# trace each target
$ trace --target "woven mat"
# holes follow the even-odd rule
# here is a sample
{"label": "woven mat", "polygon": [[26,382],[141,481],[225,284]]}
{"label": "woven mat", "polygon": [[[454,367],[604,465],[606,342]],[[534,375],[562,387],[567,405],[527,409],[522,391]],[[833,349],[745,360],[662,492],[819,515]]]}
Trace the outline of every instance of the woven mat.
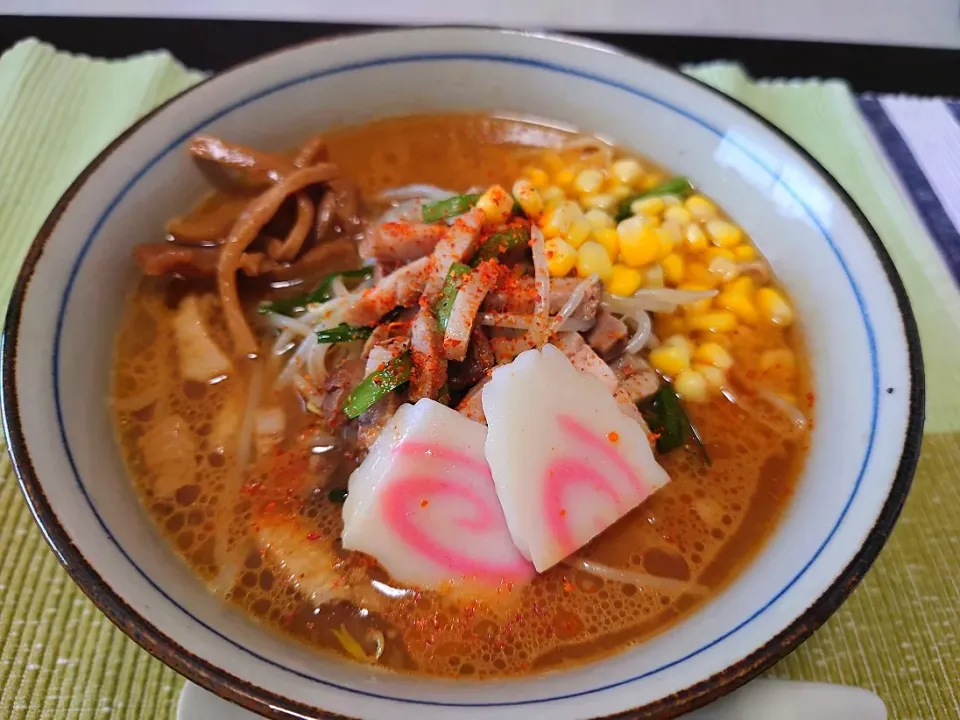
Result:
{"label": "woven mat", "polygon": [[[876,691],[887,703],[895,720],[960,718],[960,440],[960,406],[954,394],[960,371],[960,301],[955,274],[960,268],[960,129],[950,102],[896,98],[855,98],[842,83],[814,81],[754,82],[731,64],[691,67],[687,71],[754,108],[803,144],[849,191],[880,234],[906,284],[918,318],[924,349],[928,386],[927,431],[914,488],[886,550],[851,598],[817,634],[770,672],[775,676],[853,684]],[[149,656],[104,619],[69,580],[37,530],[21,498],[5,452],[0,457],[0,718],[173,718],[182,679]],[[24,41],[0,57],[0,308],[6,303],[21,257],[55,200],[92,157],[137,117],[201,78],[161,52],[118,62],[104,62],[65,55],[34,41]]]}

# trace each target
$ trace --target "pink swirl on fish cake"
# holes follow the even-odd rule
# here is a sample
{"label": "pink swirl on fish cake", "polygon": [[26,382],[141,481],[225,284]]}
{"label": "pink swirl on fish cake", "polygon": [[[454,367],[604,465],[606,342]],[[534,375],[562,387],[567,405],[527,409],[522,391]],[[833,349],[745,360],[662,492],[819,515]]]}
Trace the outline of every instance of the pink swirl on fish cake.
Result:
{"label": "pink swirl on fish cake", "polygon": [[[547,468],[543,484],[543,504],[548,528],[558,543],[562,552],[569,553],[581,546],[573,536],[570,525],[571,513],[565,506],[567,488],[576,485],[592,485],[597,492],[608,497],[616,507],[620,516],[631,508],[624,506],[624,500],[615,483],[581,458],[561,457],[553,460]],[[573,418],[567,415],[557,415],[557,423],[562,430],[600,454],[617,468],[640,495],[641,499],[651,494],[653,489],[638,476],[609,440],[604,439]]]}
{"label": "pink swirl on fish cake", "polygon": [[612,483],[598,471],[581,460],[573,458],[562,458],[552,462],[547,470],[544,486],[543,506],[546,517],[546,524],[564,553],[574,552],[579,546],[570,529],[570,512],[565,508],[566,490],[576,484],[591,485],[599,493],[607,496],[613,503],[619,512],[622,502],[622,498]]}
{"label": "pink swirl on fish cake", "polygon": [[506,522],[495,492],[489,468],[485,463],[462,452],[434,444],[419,442],[408,442],[395,449],[394,454],[408,456],[425,456],[460,467],[481,477],[491,487],[487,497],[473,488],[425,473],[416,473],[397,478],[383,491],[382,504],[384,519],[398,537],[417,553],[456,575],[475,578],[485,582],[524,581],[536,574],[533,566],[514,548],[514,558],[504,562],[471,556],[445,544],[416,521],[417,512],[425,509],[424,502],[433,503],[444,497],[463,500],[472,506],[473,514],[455,519],[457,527],[478,532],[501,529],[504,537],[509,538]]}

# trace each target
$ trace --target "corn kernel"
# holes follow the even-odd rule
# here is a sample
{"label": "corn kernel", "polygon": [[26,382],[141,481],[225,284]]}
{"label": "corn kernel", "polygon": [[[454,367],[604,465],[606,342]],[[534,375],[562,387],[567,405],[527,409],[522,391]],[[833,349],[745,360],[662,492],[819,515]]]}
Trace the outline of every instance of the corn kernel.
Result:
{"label": "corn kernel", "polygon": [[634,216],[622,221],[617,227],[617,233],[619,237],[620,253],[626,263],[638,268],[653,262],[656,258],[660,249],[660,240],[654,229],[640,217]]}
{"label": "corn kernel", "polygon": [[631,204],[631,211],[635,214],[649,216],[659,216],[664,212],[665,206],[662,198],[657,195],[652,197],[642,198],[635,201]]}
{"label": "corn kernel", "polygon": [[666,337],[662,344],[668,346],[675,346],[683,349],[684,353],[689,358],[691,358],[696,346],[688,337],[680,333],[677,333]]}
{"label": "corn kernel", "polygon": [[523,173],[534,188],[539,189],[545,189],[549,184],[549,176],[546,171],[538,167],[531,166],[524,169]]}
{"label": "corn kernel", "polygon": [[594,169],[583,169],[576,177],[573,183],[575,189],[582,193],[595,193],[599,191],[604,184],[604,175],[601,171]]}
{"label": "corn kernel", "polygon": [[684,236],[682,226],[674,221],[665,219],[660,227],[669,234],[674,244],[681,242]]}
{"label": "corn kernel", "polygon": [[723,220],[715,219],[706,223],[706,231],[715,245],[725,248],[732,248],[740,243],[742,239],[742,231],[733,224]]}
{"label": "corn kernel", "polygon": [[699,225],[692,223],[686,226],[684,237],[689,248],[694,251],[700,252],[706,249],[709,244],[705,234]]}
{"label": "corn kernel", "polygon": [[542,156],[542,161],[548,172],[555,174],[565,169],[566,164],[557,152],[549,151]]}
{"label": "corn kernel", "polygon": [[553,205],[558,205],[566,200],[566,195],[563,189],[551,184],[540,193],[546,209]]}
{"label": "corn kernel", "polygon": [[755,260],[757,256],[757,252],[753,246],[746,244],[742,244],[732,249],[736,260],[743,262],[749,262]]}
{"label": "corn kernel", "polygon": [[664,203],[666,209],[682,207],[683,204],[681,199],[677,195],[666,194],[660,196]]}
{"label": "corn kernel", "polygon": [[703,314],[712,310],[714,306],[713,303],[713,298],[704,298],[700,300],[685,304],[684,307],[687,316],[692,316],[696,314]]}
{"label": "corn kernel", "polygon": [[788,347],[764,351],[761,355],[759,361],[759,366],[761,371],[766,373],[772,371],[777,374],[786,377],[790,377],[794,376],[796,363],[794,354]]}
{"label": "corn kernel", "polygon": [[687,321],[691,329],[714,332],[728,332],[734,330],[737,326],[738,322],[738,318],[733,312],[727,311],[715,311],[689,317]]}
{"label": "corn kernel", "polygon": [[756,302],[759,310],[763,317],[770,322],[778,325],[787,326],[793,322],[794,316],[793,311],[782,294],[774,288],[765,287],[756,291]]}
{"label": "corn kernel", "polygon": [[665,179],[661,173],[657,172],[651,172],[642,178],[640,185],[644,190],[649,190],[663,183]]}
{"label": "corn kernel", "polygon": [[640,271],[623,264],[613,264],[610,280],[606,283],[606,288],[611,294],[627,297],[631,296],[641,287],[642,281],[642,276]]}
{"label": "corn kernel", "polygon": [[566,239],[573,247],[578,248],[585,242],[592,232],[592,228],[588,221],[582,217],[576,217],[569,225],[566,232]]}
{"label": "corn kernel", "polygon": [[652,265],[643,271],[643,286],[649,288],[661,288],[665,286],[663,268],[659,265]]}
{"label": "corn kernel", "polygon": [[530,181],[521,179],[515,182],[512,189],[512,193],[514,197],[526,216],[534,220],[542,214],[544,208],[542,199],[539,193],[534,187]]}
{"label": "corn kernel", "polygon": [[547,266],[552,277],[564,277],[570,273],[574,268],[576,264],[578,255],[576,249],[568,243],[558,238],[546,239],[544,244],[547,261]]}
{"label": "corn kernel", "polygon": [[733,340],[730,335],[737,336],[737,330],[730,334],[731,335],[720,333],[714,333],[710,335],[710,340],[720,345],[725,349],[729,351],[733,345]]}
{"label": "corn kernel", "polygon": [[703,375],[709,387],[715,389],[722,389],[726,384],[726,375],[724,371],[716,366],[699,363],[693,363],[692,369]]}
{"label": "corn kernel", "polygon": [[717,257],[726,259],[732,261],[735,259],[734,253],[729,249],[717,247],[709,247],[704,253],[708,260],[712,260]]}
{"label": "corn kernel", "polygon": [[492,223],[501,223],[511,214],[514,203],[514,199],[505,189],[498,185],[493,185],[478,200],[476,206],[483,211],[488,221]]}
{"label": "corn kernel", "polygon": [[567,189],[572,186],[576,178],[576,174],[570,169],[564,169],[555,174],[553,180],[555,184],[562,188]]}
{"label": "corn kernel", "polygon": [[630,159],[623,159],[613,162],[611,170],[613,176],[622,183],[629,185],[636,181],[642,175],[643,171],[640,165],[636,160]]}
{"label": "corn kernel", "polygon": [[706,342],[697,347],[693,354],[693,360],[725,370],[729,369],[733,364],[733,359],[729,352],[720,345],[713,342]]}
{"label": "corn kernel", "polygon": [[606,211],[613,209],[618,203],[618,198],[611,194],[607,193],[595,193],[581,196],[581,201],[583,205],[591,209],[596,209]]}
{"label": "corn kernel", "polygon": [[751,325],[756,324],[758,320],[758,314],[755,303],[746,295],[728,288],[716,298],[717,304],[721,307],[732,312],[742,321]]}
{"label": "corn kernel", "polygon": [[684,280],[685,264],[683,258],[679,255],[675,253],[670,253],[660,262],[663,269],[665,281],[671,285],[675,286]]}
{"label": "corn kernel", "polygon": [[686,330],[686,324],[685,320],[681,315],[674,314],[657,313],[656,328],[659,335],[664,336],[668,336],[681,333]]}
{"label": "corn kernel", "polygon": [[664,344],[656,348],[651,351],[648,359],[653,367],[669,377],[674,377],[684,370],[690,368],[690,358],[683,348],[675,345],[668,345]]}
{"label": "corn kernel", "polygon": [[683,369],[676,377],[674,381],[674,388],[681,399],[690,402],[702,402],[706,401],[708,394],[708,385],[706,379],[703,374],[692,369]]}
{"label": "corn kernel", "polygon": [[592,227],[596,229],[613,228],[615,224],[613,218],[607,213],[599,209],[589,209],[584,215],[585,219],[589,222]]}
{"label": "corn kernel", "polygon": [[688,282],[698,285],[703,289],[713,289],[717,287],[719,283],[719,278],[708,270],[708,268],[700,262],[692,262],[687,264],[687,269],[686,274]]}
{"label": "corn kernel", "polygon": [[700,195],[692,195],[685,200],[685,207],[695,219],[702,221],[712,220],[716,215],[716,208],[712,202],[706,198]]}
{"label": "corn kernel", "polygon": [[579,249],[577,259],[577,272],[580,277],[586,277],[593,274],[597,274],[605,284],[611,279],[613,266],[606,248],[594,241],[587,241]]}
{"label": "corn kernel", "polygon": [[728,284],[726,292],[742,295],[746,297],[752,297],[756,289],[754,280],[748,276],[742,276]]}
{"label": "corn kernel", "polygon": [[619,236],[614,228],[595,229],[592,234],[592,238],[606,249],[612,261],[617,259],[619,252]]}
{"label": "corn kernel", "polygon": [[608,193],[619,201],[624,199],[631,195],[632,191],[629,186],[621,184],[617,184],[609,188]]}
{"label": "corn kernel", "polygon": [[555,237],[565,234],[568,230],[572,222],[578,219],[582,219],[582,212],[578,205],[571,201],[565,201],[559,205],[548,215],[545,223],[542,228],[544,233],[547,237]]}
{"label": "corn kernel", "polygon": [[675,207],[667,207],[664,212],[664,220],[676,223],[681,227],[684,227],[692,221],[692,215],[687,209],[681,206],[677,206]]}
{"label": "corn kernel", "polygon": [[722,256],[717,256],[712,259],[707,267],[709,271],[720,278],[723,283],[728,282],[736,278],[739,273],[739,266],[732,260]]}
{"label": "corn kernel", "polygon": [[668,255],[672,253],[676,244],[675,240],[670,232],[663,228],[656,228],[654,231],[658,239],[659,246],[656,260],[662,260]]}

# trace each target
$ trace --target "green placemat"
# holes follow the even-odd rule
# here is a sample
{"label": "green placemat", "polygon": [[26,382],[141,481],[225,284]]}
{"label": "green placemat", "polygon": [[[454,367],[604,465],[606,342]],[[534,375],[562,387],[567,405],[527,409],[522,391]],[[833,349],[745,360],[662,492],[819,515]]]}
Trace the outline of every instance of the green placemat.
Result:
{"label": "green placemat", "polygon": [[[960,365],[960,298],[912,207],[901,197],[846,87],[838,82],[754,82],[734,65],[716,64],[687,70],[759,111],[803,144],[848,190],[878,230],[905,281],[921,327],[929,388],[927,433],[913,491],[893,536],[877,563],[851,598],[817,634],[771,672],[775,676],[853,684],[876,691],[887,703],[895,720],[930,720],[960,716],[960,492],[960,405],[947,389],[955,388]],[[182,679],[145,653],[109,623],[71,583],[31,520],[4,452],[0,458],[0,718],[173,718]],[[60,53],[29,39],[0,56],[0,306],[6,303],[20,261],[39,226],[63,190],[95,154],[140,115],[201,78],[161,52],[118,62],[102,62]]]}

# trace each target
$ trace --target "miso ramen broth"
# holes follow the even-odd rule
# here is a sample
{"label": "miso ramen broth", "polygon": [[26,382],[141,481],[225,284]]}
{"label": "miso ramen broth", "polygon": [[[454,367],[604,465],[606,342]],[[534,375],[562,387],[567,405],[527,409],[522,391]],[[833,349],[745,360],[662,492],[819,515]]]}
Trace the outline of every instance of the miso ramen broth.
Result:
{"label": "miso ramen broth", "polygon": [[[390,119],[325,133],[290,151],[252,150],[207,137],[193,141],[191,151],[219,189],[154,234],[134,255],[146,275],[129,301],[116,343],[111,403],[123,458],[145,508],[173,549],[211,589],[252,617],[309,645],[378,667],[437,676],[486,678],[527,674],[584,662],[641,642],[707,602],[744,567],[776,526],[804,462],[814,410],[809,376],[791,303],[746,232],[696,189],[696,178],[677,178],[636,152],[536,123],[478,115],[428,115]],[[372,555],[343,549],[345,496],[361,490],[349,482],[398,406],[426,397],[481,422],[483,384],[522,351],[535,353],[546,343],[557,344],[575,368],[606,381],[624,413],[641,426],[670,481],[583,547],[525,582],[508,579],[481,587],[452,581],[427,588],[399,581]],[[472,216],[479,224],[468,256],[455,258],[484,289],[465,317],[449,262],[437,271],[438,253]],[[449,313],[434,339],[417,349],[420,312],[438,323]],[[382,296],[380,288],[419,263],[424,274]],[[426,299],[432,273],[440,272],[448,307]],[[466,321],[469,348],[459,356],[450,328]],[[538,294],[546,274],[553,294],[566,292],[552,307]],[[364,376],[382,373],[363,391]]]}

